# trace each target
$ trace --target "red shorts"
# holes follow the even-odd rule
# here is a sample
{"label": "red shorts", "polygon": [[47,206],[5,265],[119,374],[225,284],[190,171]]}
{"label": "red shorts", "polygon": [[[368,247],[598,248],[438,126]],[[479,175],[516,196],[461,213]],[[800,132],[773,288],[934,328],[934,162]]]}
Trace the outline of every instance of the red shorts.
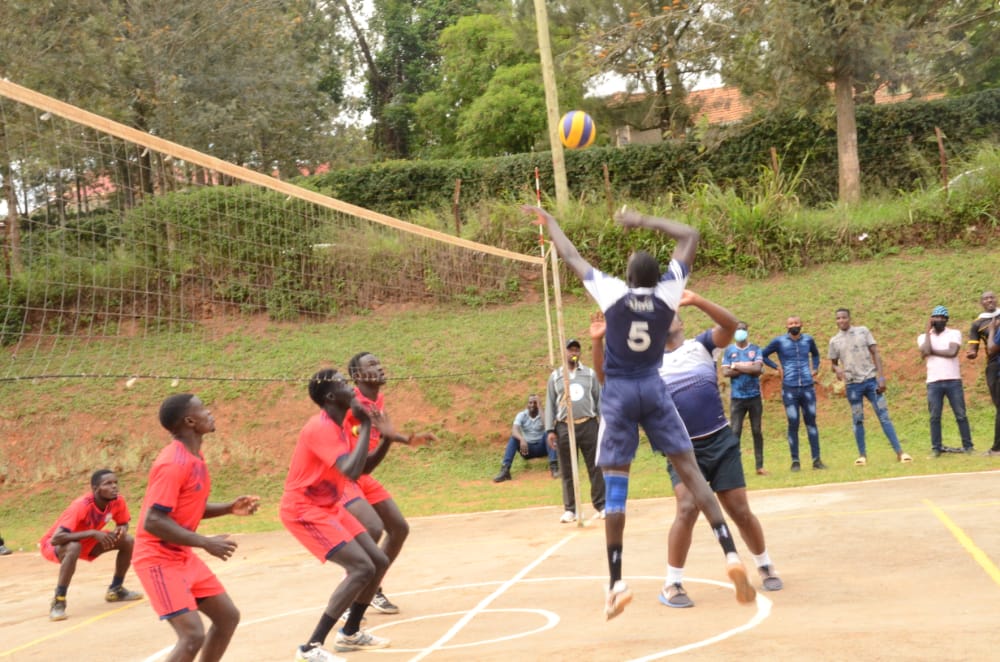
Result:
{"label": "red shorts", "polygon": [[203,560],[193,553],[187,556],[186,561],[157,564],[133,568],[149,599],[152,607],[161,619],[168,619],[178,615],[198,609],[197,600],[223,594],[225,590],[221,583]]}
{"label": "red shorts", "polygon": [[363,493],[366,500],[373,505],[391,499],[392,497],[388,490],[376,479],[369,474],[362,474],[359,478],[357,482]]}
{"label": "red shorts", "polygon": [[[79,559],[89,562],[93,562],[100,554],[100,550],[94,550],[97,545],[97,540],[91,538],[79,541],[81,548]],[[61,563],[51,542],[51,538],[44,540],[41,546],[41,555],[48,560],[57,563]]]}
{"label": "red shorts", "polygon": [[311,553],[322,562],[326,562],[328,554],[354,539],[365,531],[365,527],[350,513],[342,506],[327,508],[305,503],[286,503],[283,499],[280,509],[280,518],[286,529]]}

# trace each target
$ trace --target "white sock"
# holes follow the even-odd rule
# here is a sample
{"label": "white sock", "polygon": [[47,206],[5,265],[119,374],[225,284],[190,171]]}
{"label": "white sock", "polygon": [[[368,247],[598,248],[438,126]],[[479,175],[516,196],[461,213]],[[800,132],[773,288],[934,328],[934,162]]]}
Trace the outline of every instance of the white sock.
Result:
{"label": "white sock", "polygon": [[684,568],[678,568],[668,565],[667,570],[665,584],[670,585],[677,583],[682,583],[683,581]]}
{"label": "white sock", "polygon": [[758,555],[754,553],[753,558],[755,563],[758,568],[765,566],[772,566],[773,564],[766,549],[762,553]]}
{"label": "white sock", "polygon": [[733,565],[742,564],[741,560],[737,552],[727,552],[726,555],[726,561],[728,565]]}

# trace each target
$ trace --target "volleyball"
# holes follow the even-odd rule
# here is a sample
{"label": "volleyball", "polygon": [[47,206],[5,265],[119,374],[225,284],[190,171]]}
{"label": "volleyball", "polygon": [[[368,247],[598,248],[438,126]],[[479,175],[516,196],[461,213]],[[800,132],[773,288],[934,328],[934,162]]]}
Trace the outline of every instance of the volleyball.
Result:
{"label": "volleyball", "polygon": [[564,147],[572,149],[585,148],[593,143],[596,132],[594,122],[588,114],[582,111],[576,110],[565,113],[561,120],[559,127],[559,136]]}

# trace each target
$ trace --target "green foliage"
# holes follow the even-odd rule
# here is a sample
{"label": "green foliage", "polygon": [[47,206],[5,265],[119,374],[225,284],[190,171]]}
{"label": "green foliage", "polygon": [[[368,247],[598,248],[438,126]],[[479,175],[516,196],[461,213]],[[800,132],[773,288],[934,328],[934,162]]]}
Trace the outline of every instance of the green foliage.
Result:
{"label": "green foliage", "polygon": [[[787,167],[801,170],[797,193],[805,204],[817,204],[837,199],[837,152],[835,131],[812,118],[778,114],[731,128],[712,142],[685,141],[617,148],[599,147],[565,152],[568,186],[579,197],[603,198],[605,189],[603,167],[607,165],[613,197],[620,199],[640,199],[652,204],[684,189],[684,182],[709,177],[721,186],[738,186],[755,181],[770,163],[773,147]],[[1000,89],[981,93],[936,101],[917,101],[857,108],[859,150],[863,187],[870,192],[909,190],[936,182],[938,154],[934,127],[943,131],[950,160],[967,157],[985,140],[996,140],[1000,134]],[[538,166],[545,195],[554,196],[551,156],[547,151],[494,158],[391,162],[333,172],[308,178],[308,184],[339,199],[403,218],[419,209],[437,209],[452,198],[455,179],[462,179],[462,200],[466,206],[493,198],[522,200],[534,186],[534,168]]]}

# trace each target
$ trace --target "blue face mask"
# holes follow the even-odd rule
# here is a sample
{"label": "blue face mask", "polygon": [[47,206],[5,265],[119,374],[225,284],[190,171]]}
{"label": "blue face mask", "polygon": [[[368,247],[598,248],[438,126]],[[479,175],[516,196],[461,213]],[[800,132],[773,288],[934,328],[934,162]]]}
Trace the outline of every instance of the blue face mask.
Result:
{"label": "blue face mask", "polygon": [[748,336],[748,331],[743,329],[735,330],[734,336],[735,342],[743,342],[747,340]]}

